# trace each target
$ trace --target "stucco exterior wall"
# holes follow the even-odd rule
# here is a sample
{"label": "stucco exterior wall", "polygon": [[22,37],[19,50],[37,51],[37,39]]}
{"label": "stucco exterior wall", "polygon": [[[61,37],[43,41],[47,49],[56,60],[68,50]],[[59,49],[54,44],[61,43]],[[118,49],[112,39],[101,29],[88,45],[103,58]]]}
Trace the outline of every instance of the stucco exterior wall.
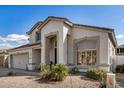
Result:
{"label": "stucco exterior wall", "polygon": [[115,48],[110,39],[109,37],[108,40],[109,41],[108,44],[109,50],[108,51],[109,57],[108,55],[109,59],[109,63],[111,67],[110,69],[113,71],[115,70],[117,62],[117,59],[115,58],[117,58],[115,54]]}
{"label": "stucco exterior wall", "polygon": [[[61,50],[60,46],[61,48],[60,42],[61,42],[59,38],[61,38],[61,35],[63,34],[61,34],[63,30],[62,26],[63,28],[63,23],[58,21],[51,21],[47,23],[41,30],[41,40],[42,46],[41,50],[42,48],[41,53],[41,59],[42,57],[41,63],[46,63],[46,57],[47,57],[45,53],[46,49],[48,49],[48,46],[46,46],[46,37],[50,35],[56,35],[57,37],[57,44],[58,48],[57,49],[58,51],[57,52],[59,58],[57,58],[57,61],[60,62],[59,60],[63,60],[59,57],[60,56],[62,55],[58,53],[60,53],[59,50],[61,51]],[[63,53],[62,51],[61,53]]]}
{"label": "stucco exterior wall", "polygon": [[97,37],[99,37],[98,44],[99,42],[99,48],[98,46],[99,50],[99,56],[98,54],[99,58],[99,65],[108,65],[109,61],[108,54],[108,33],[101,31],[94,30],[82,28],[73,28],[72,30],[72,34],[73,40],[84,38]]}
{"label": "stucco exterior wall", "polygon": [[29,35],[29,43],[31,44],[36,43],[36,32],[39,31],[36,27],[33,32]]}
{"label": "stucco exterior wall", "polygon": [[41,63],[41,50],[39,49],[35,50],[33,50],[32,53],[32,63],[35,63],[37,65]]}

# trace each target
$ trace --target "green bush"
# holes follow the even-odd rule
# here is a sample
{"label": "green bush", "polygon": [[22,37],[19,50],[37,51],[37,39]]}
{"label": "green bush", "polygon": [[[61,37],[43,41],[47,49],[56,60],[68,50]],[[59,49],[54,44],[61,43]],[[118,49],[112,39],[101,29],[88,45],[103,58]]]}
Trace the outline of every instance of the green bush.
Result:
{"label": "green bush", "polygon": [[53,65],[50,71],[50,74],[51,80],[60,81],[64,80],[68,74],[68,70],[67,66],[62,64],[57,64],[59,65]]}
{"label": "green bush", "polygon": [[50,69],[49,65],[45,64],[41,65],[41,73],[42,71],[41,79],[49,79],[50,78],[49,74],[50,76]]}
{"label": "green bush", "polygon": [[12,76],[16,74],[12,71],[10,71],[6,74],[9,76]]}
{"label": "green bush", "polygon": [[65,79],[68,74],[68,70],[67,66],[62,64],[52,65],[51,69],[50,70],[50,66],[45,64],[46,65],[42,65],[41,69],[42,73],[42,79],[52,80],[57,81],[61,81]]}
{"label": "green bush", "polygon": [[119,73],[124,73],[124,65],[118,65],[116,68],[116,72]]}
{"label": "green bush", "polygon": [[106,79],[107,73],[104,71],[100,69],[90,69],[92,70],[88,70],[86,74],[88,77],[99,81],[101,85],[100,87],[106,87]]}
{"label": "green bush", "polygon": [[40,64],[35,68],[39,71],[41,71],[41,66],[43,65]]}

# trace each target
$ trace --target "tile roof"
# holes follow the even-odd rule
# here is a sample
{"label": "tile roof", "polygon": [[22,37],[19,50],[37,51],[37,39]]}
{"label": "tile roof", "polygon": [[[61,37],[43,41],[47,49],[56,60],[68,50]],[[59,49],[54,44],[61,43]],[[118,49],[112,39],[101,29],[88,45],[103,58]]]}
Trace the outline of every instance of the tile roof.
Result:
{"label": "tile roof", "polygon": [[124,44],[117,47],[118,48],[124,48]]}
{"label": "tile roof", "polygon": [[10,49],[8,50],[13,50],[21,48],[24,48],[37,45],[41,44],[39,41],[38,43],[28,44],[27,44],[17,47]]}
{"label": "tile roof", "polygon": [[40,21],[35,24],[30,30],[30,31],[27,32],[27,34],[30,34],[34,29],[40,25],[41,25],[46,22],[46,21],[50,19],[50,20],[55,19],[57,19],[69,22],[70,23],[74,26],[78,26],[89,27],[98,29],[109,30],[114,30],[112,28],[108,28],[104,27],[94,26],[81,24],[77,24],[70,21],[69,19],[62,17],[48,16],[44,21]]}

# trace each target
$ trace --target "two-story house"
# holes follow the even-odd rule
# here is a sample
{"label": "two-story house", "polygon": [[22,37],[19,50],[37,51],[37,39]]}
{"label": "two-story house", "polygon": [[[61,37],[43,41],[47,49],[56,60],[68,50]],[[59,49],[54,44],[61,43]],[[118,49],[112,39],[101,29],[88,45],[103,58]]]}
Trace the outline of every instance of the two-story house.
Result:
{"label": "two-story house", "polygon": [[67,19],[66,18],[50,16],[51,17],[49,17],[43,21],[37,22],[31,29],[27,34],[29,35],[29,44],[14,48],[9,50],[9,67],[12,68],[26,69],[31,70],[35,70],[38,65],[41,64],[50,64],[51,61],[55,64],[65,64],[71,67],[75,66],[81,69],[88,69],[93,67],[97,67],[103,69],[107,71],[110,71],[111,66],[114,62],[115,52],[115,48],[117,44],[115,36],[113,29],[101,27],[92,26],[88,25],[77,24],[73,23]]}

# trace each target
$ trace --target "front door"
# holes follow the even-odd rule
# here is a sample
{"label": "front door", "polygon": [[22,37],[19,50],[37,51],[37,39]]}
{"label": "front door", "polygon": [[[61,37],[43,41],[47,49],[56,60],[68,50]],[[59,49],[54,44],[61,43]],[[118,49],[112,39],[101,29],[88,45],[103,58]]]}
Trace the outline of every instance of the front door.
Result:
{"label": "front door", "polygon": [[55,64],[57,64],[57,40],[55,40],[55,44],[54,53],[55,60],[54,58],[55,61]]}
{"label": "front door", "polygon": [[2,67],[4,62],[4,56],[0,56],[0,67]]}
{"label": "front door", "polygon": [[55,64],[57,64],[57,48],[55,48]]}

